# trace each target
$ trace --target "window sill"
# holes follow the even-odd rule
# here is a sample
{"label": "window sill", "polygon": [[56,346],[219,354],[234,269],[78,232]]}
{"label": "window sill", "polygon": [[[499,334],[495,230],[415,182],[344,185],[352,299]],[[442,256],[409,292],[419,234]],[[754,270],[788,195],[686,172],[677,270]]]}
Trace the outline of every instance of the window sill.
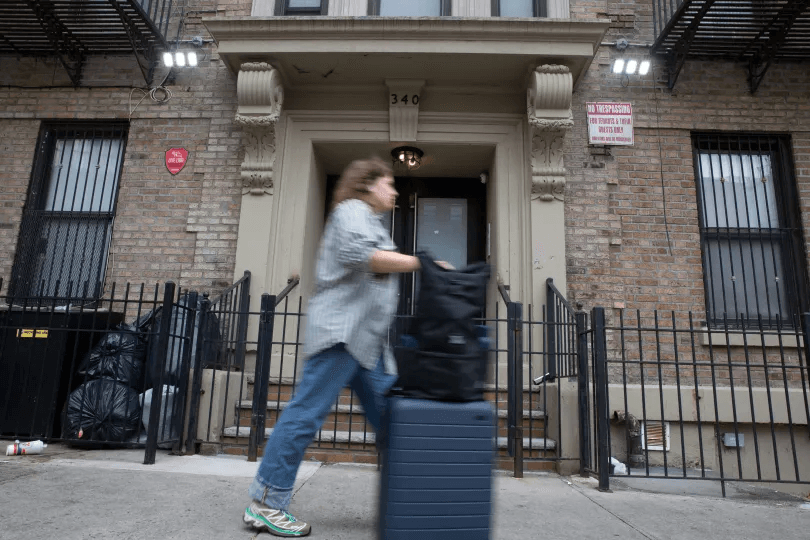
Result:
{"label": "window sill", "polygon": [[764,339],[764,347],[768,348],[780,346],[780,340],[782,348],[796,348],[804,346],[804,341],[802,336],[792,332],[782,332],[781,334],[773,332],[762,335],[758,332],[722,331],[712,331],[704,326],[701,330],[701,344],[707,347],[710,343],[709,338],[711,335],[711,343],[712,347],[723,346],[741,347],[745,346],[759,348],[763,347],[763,337]]}

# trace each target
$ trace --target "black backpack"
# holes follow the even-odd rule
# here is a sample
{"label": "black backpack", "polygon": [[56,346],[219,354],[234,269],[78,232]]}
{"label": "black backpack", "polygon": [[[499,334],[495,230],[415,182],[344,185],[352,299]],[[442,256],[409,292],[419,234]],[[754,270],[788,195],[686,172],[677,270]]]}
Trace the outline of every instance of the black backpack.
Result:
{"label": "black backpack", "polygon": [[448,401],[483,401],[487,373],[489,341],[486,337],[487,328],[474,320],[484,314],[487,283],[490,275],[490,266],[484,263],[472,265],[460,270],[446,270],[437,265],[432,258],[423,253],[419,253],[422,269],[416,316],[409,335],[402,336],[399,346],[394,348],[400,375],[393,393],[415,398]]}
{"label": "black backpack", "polygon": [[411,333],[418,339],[420,350],[456,354],[469,354],[478,348],[478,332],[474,319],[483,315],[485,308],[487,286],[490,276],[490,266],[485,263],[477,263],[462,269],[447,270],[436,264],[433,259],[424,252],[417,253],[421,263],[420,283],[415,320]]}

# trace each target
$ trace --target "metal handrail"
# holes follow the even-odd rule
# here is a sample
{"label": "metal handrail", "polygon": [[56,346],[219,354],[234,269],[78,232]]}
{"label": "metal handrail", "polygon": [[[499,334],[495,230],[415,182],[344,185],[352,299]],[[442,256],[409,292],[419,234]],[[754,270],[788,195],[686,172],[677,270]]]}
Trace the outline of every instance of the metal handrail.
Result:
{"label": "metal handrail", "polygon": [[511,300],[508,293],[509,286],[508,285],[504,285],[501,281],[498,281],[498,289],[505,303],[507,304],[511,303]]}
{"label": "metal handrail", "polygon": [[287,279],[287,284],[283,290],[276,296],[276,300],[275,304],[276,306],[297,286],[300,282],[300,276],[296,274]]}
{"label": "metal handrail", "polygon": [[244,283],[249,283],[251,276],[251,271],[245,270],[242,278],[235,282],[227,288],[222,291],[219,296],[215,299],[210,301],[212,306],[215,305],[232,292],[238,289],[238,287]]}
{"label": "metal handrail", "polygon": [[[567,300],[563,295],[556,287],[553,283],[553,278],[549,277],[546,281],[547,287],[566,309],[573,317],[576,313],[576,311]],[[548,305],[548,299],[547,302]]]}

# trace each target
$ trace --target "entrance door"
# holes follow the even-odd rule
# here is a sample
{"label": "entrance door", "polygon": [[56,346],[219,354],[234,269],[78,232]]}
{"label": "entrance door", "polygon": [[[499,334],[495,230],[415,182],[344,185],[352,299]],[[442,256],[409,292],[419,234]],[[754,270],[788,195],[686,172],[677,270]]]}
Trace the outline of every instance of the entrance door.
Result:
{"label": "entrance door", "polygon": [[[412,254],[424,250],[437,260],[446,261],[458,268],[486,259],[486,228],[485,203],[486,187],[479,179],[435,178],[396,178],[396,186],[399,193],[396,207],[391,217],[393,238],[401,253]],[[413,315],[415,297],[418,286],[418,274],[401,275],[399,314]]]}
{"label": "entrance door", "polygon": [[[458,269],[472,263],[486,260],[486,186],[477,178],[421,178],[397,177],[395,185],[399,194],[394,211],[385,217],[385,221],[400,252],[412,255],[419,251],[426,251],[436,259],[449,262]],[[416,291],[418,287],[417,274],[401,274],[400,279],[400,296],[398,315],[412,315],[415,307],[414,303]],[[325,215],[329,212],[333,190],[338,178],[330,175],[327,179],[327,193]]]}

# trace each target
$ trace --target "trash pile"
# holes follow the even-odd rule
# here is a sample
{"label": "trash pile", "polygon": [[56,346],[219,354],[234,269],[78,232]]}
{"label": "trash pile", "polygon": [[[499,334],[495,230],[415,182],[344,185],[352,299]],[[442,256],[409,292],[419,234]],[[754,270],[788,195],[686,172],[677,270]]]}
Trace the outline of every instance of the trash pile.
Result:
{"label": "trash pile", "polygon": [[69,395],[65,408],[65,420],[63,424],[63,437],[70,440],[124,442],[139,436],[142,408],[139,396],[145,385],[145,362],[148,346],[148,336],[156,314],[152,311],[131,324],[122,323],[106,334],[101,340],[85,357],[79,367],[79,375],[84,376],[84,382]]}
{"label": "trash pile", "polygon": [[[161,385],[162,397],[158,427],[158,441],[173,441],[178,439],[182,421],[180,415],[183,401],[180,390],[184,390],[189,371],[195,365],[199,324],[197,318],[191,341],[190,366],[183,365],[188,340],[183,339],[188,318],[194,307],[189,308],[189,297],[186,293],[176,303],[171,315],[168,349],[165,365],[161,364],[156,344],[161,325],[161,307],[157,308],[131,323],[122,323],[106,334],[81,362],[78,372],[85,381],[69,394],[64,412],[63,438],[76,442],[145,442],[148,428],[154,387]],[[219,332],[218,320],[211,315],[204,333],[206,342],[213,345],[215,355]]]}

